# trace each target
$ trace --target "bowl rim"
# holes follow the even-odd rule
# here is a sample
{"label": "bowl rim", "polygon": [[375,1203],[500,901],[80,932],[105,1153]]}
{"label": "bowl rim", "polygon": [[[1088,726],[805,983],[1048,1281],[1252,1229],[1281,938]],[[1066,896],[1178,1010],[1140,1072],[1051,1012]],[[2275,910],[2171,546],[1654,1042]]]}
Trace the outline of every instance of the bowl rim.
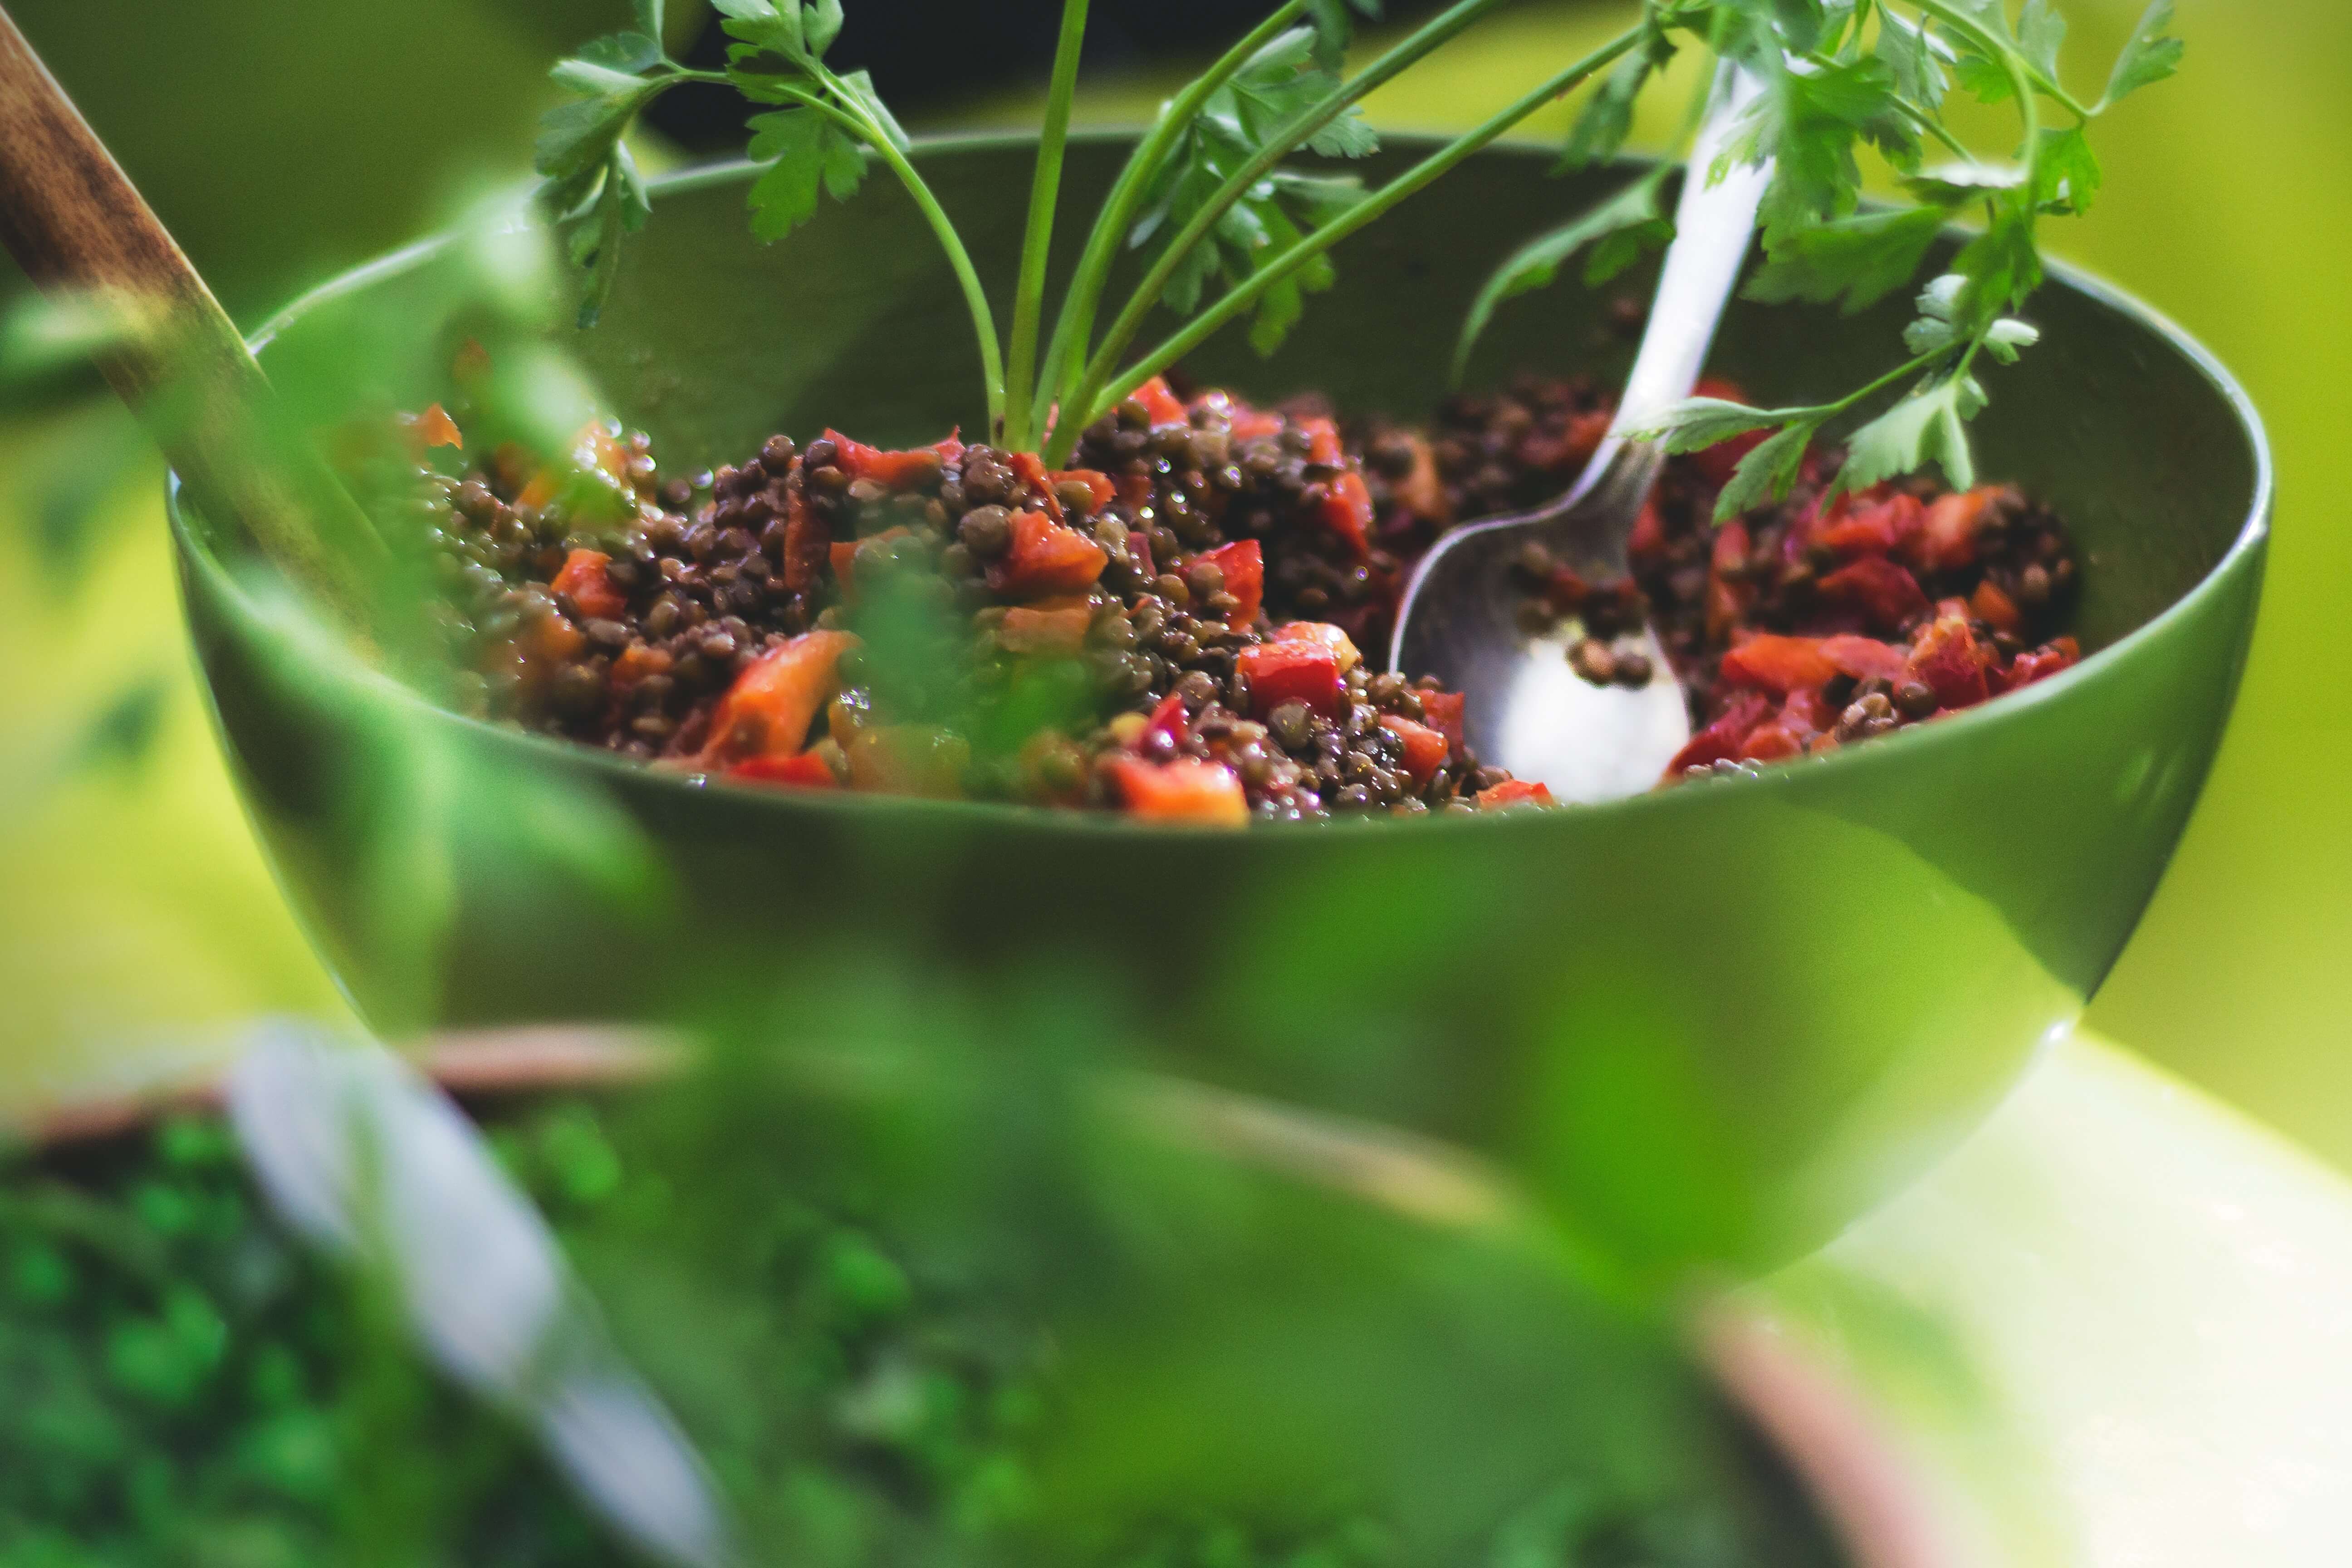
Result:
{"label": "bowl rim", "polygon": [[[1964,745],[1977,731],[2084,687],[2136,657],[2258,561],[2268,542],[2275,497],[2275,461],[2263,419],[2242,384],[2207,347],[2168,316],[2113,283],[2073,263],[2049,258],[2045,279],[2133,321],[2180,356],[2222,397],[2253,459],[2247,513],[2224,551],[2188,590],[2142,623],[2061,673],[1927,725],[1908,727],[1871,742],[1762,769],[1742,780],[1745,787],[1793,788],[1821,770],[1889,766],[1923,748]],[[931,799],[843,790],[792,790],[733,784],[719,776],[652,766],[594,746],[458,714],[365,661],[354,658],[351,673],[422,712],[531,755],[593,768],[684,797],[719,786],[750,808],[836,815],[921,813],[1001,827],[1199,844],[1218,836],[1213,829],[1136,820],[1125,813],[1034,806],[1009,802]],[[1527,831],[1539,824],[1686,808],[1725,781],[1697,780],[1614,800],[1549,810],[1397,816],[1354,813],[1311,825],[1317,834],[1344,833]],[[247,338],[257,357],[308,310],[418,268],[457,241],[452,230],[413,240],[307,289],[271,315]],[[182,558],[221,595],[251,615],[258,611],[234,573],[187,524],[177,472],[166,470],[166,517]],[[761,166],[737,158],[694,166],[646,182],[655,198],[741,183]],[[993,152],[1034,144],[1034,131],[1007,130],[916,137],[915,156]],[[1481,158],[1550,159],[1555,149],[1525,139],[1506,137],[1476,154]],[[1072,132],[1074,144],[1127,144],[1141,133],[1140,128],[1112,126]],[[1425,131],[1385,133],[1388,146],[1438,145],[1445,138]],[[1655,158],[1622,155],[1611,163],[1630,171],[1652,168]]]}

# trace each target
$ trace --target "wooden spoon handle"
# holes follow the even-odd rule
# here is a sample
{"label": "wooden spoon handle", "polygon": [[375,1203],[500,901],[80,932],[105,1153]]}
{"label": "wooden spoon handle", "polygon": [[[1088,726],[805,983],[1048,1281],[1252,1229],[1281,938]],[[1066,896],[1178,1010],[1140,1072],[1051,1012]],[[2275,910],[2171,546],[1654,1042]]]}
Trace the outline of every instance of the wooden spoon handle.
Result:
{"label": "wooden spoon handle", "polygon": [[383,547],[365,517],[308,444],[267,438],[268,384],[233,321],[9,17],[0,6],[0,241],[43,291],[121,310],[134,328],[92,357],[114,390],[147,425],[199,511],[214,525],[238,529],[282,570],[362,625],[373,618],[367,585],[384,559]]}

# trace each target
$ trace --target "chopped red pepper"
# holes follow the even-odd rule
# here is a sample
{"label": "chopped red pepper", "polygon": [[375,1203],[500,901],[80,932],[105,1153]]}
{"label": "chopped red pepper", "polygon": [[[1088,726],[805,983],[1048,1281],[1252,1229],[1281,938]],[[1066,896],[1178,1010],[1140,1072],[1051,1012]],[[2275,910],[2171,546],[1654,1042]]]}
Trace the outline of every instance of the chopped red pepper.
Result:
{"label": "chopped red pepper", "polygon": [[440,403],[435,402],[408,425],[408,433],[411,442],[418,453],[436,447],[446,446],[464,450],[462,433]]}
{"label": "chopped red pepper", "polygon": [[2080,653],[2076,639],[2063,636],[2042,647],[2019,654],[2011,662],[2006,673],[2002,690],[2013,690],[2059,673],[2079,662]]}
{"label": "chopped red pepper", "polygon": [[609,682],[614,689],[625,690],[651,675],[668,673],[673,665],[673,658],[667,650],[644,643],[633,643],[614,660]]}
{"label": "chopped red pepper", "polygon": [[782,757],[754,756],[728,767],[725,776],[739,781],[804,788],[837,788],[839,782],[823,758],[806,752]]}
{"label": "chopped red pepper", "polygon": [[1780,760],[1801,754],[1805,749],[1805,738],[1781,720],[1774,719],[1760,724],[1751,731],[1738,751],[1738,760],[1764,762]]}
{"label": "chopped red pepper", "polygon": [[1094,507],[1097,510],[1108,506],[1117,498],[1118,489],[1109,476],[1097,470],[1087,469],[1073,469],[1051,472],[1047,477],[1055,486],[1066,482],[1085,483],[1093,496]]}
{"label": "chopped red pepper", "polygon": [[1109,560],[1108,552],[1097,542],[1076,531],[1054,522],[1041,511],[1024,511],[1013,518],[1011,542],[1005,556],[987,569],[990,586],[998,593],[1032,596],[1083,592],[1094,584]]}
{"label": "chopped red pepper", "polygon": [[1971,490],[1941,496],[1925,509],[1923,527],[1905,544],[1903,554],[1921,571],[1931,573],[1956,570],[1972,564],[1978,557],[1977,532],[1986,508],[1998,492],[1993,487],[1979,487]]}
{"label": "chopped red pepper", "polygon": [[1983,621],[1998,631],[2016,632],[2022,624],[2022,615],[2011,596],[1988,577],[1980,582],[1969,600],[1969,610],[1974,618]]}
{"label": "chopped red pepper", "polygon": [[611,557],[602,552],[582,549],[571,551],[550,586],[557,594],[569,595],[583,616],[614,620],[626,612],[627,597],[611,584],[605,572]]}
{"label": "chopped red pepper", "polygon": [[1230,417],[1230,435],[1234,441],[1248,441],[1278,436],[1286,423],[1279,414],[1256,410],[1235,404]]}
{"label": "chopped red pepper", "polygon": [[1819,688],[1841,673],[1839,667],[1822,647],[1821,639],[1760,634],[1726,652],[1719,666],[1719,679],[1724,684],[1761,689],[1783,697],[1800,689]]}
{"label": "chopped red pepper", "polygon": [[1181,745],[1190,733],[1190,721],[1183,697],[1172,690],[1155,706],[1138,739],[1139,744],[1144,737],[1154,734],[1164,735],[1171,744]]}
{"label": "chopped red pepper", "polygon": [[1714,539],[1705,600],[1706,628],[1709,638],[1725,639],[1741,621],[1756,589],[1743,579],[1752,543],[1751,537],[1744,523],[1735,520],[1722,525]]}
{"label": "chopped red pepper", "polygon": [[1476,795],[1475,803],[1479,810],[1496,810],[1526,805],[1549,806],[1555,803],[1548,786],[1537,781],[1508,780]]}
{"label": "chopped red pepper", "polygon": [[1119,757],[1110,766],[1128,811],[1137,816],[1164,822],[1240,826],[1248,821],[1248,806],[1242,781],[1233,769],[1220,763],[1183,758],[1158,764],[1133,757]]}
{"label": "chopped red pepper", "polygon": [[1326,714],[1337,713],[1345,700],[1338,655],[1325,645],[1301,642],[1279,642],[1255,645],[1243,648],[1236,657],[1236,668],[1248,682],[1254,709],[1262,716],[1285,702],[1296,700]]}
{"label": "chopped red pepper", "polygon": [[1018,606],[1008,609],[997,635],[1006,650],[1016,655],[1075,655],[1083,648],[1093,616],[1091,607],[1082,603],[1074,606]]}
{"label": "chopped red pepper", "polygon": [[1464,742],[1464,710],[1466,700],[1463,693],[1425,690],[1416,692],[1422,707],[1424,722],[1444,735],[1452,747],[1458,749]]}
{"label": "chopped red pepper", "polygon": [[1344,675],[1360,662],[1360,654],[1348,633],[1339,626],[1328,623],[1300,621],[1287,623],[1275,629],[1271,641],[1276,643],[1305,643],[1322,647],[1330,650],[1338,660],[1339,672]]}
{"label": "chopped red pepper", "polygon": [[1347,542],[1360,560],[1370,553],[1370,530],[1376,516],[1368,487],[1360,473],[1346,471],[1336,476],[1328,484],[1322,508],[1322,519],[1327,526]]}
{"label": "chopped red pepper", "polygon": [[1976,639],[1967,619],[1961,616],[1941,616],[1916,641],[1906,670],[1908,677],[1927,685],[1936,693],[1940,709],[1960,709],[1982,702],[1990,696],[1987,651]]}
{"label": "chopped red pepper", "polygon": [[1343,447],[1336,424],[1329,417],[1313,416],[1297,421],[1297,426],[1309,438],[1308,463],[1328,467],[1338,467],[1342,461]]}
{"label": "chopped red pepper", "polygon": [[816,584],[830,558],[830,527],[808,503],[802,475],[795,469],[786,489],[785,534],[782,569],[786,588],[802,593]]}
{"label": "chopped red pepper", "polygon": [[941,446],[904,450],[883,450],[854,440],[828,428],[824,437],[836,447],[836,465],[854,479],[866,479],[896,490],[934,482],[940,477],[945,455]]}
{"label": "chopped red pepper", "polygon": [[1843,674],[1859,679],[1875,678],[1893,682],[1902,678],[1908,656],[1904,648],[1875,639],[1852,635],[1842,634],[1821,639],[1821,651]]}
{"label": "chopped red pepper", "polygon": [[1430,726],[1394,715],[1382,715],[1379,721],[1381,726],[1398,735],[1404,742],[1404,766],[1416,787],[1425,786],[1451,754],[1452,743],[1444,733]]}
{"label": "chopped red pepper", "polygon": [[1189,424],[1188,413],[1183,404],[1175,395],[1163,376],[1154,376],[1135,390],[1129,396],[1144,406],[1153,427]]}
{"label": "chopped red pepper", "polygon": [[1245,627],[1255,623],[1262,610],[1265,571],[1263,550],[1257,540],[1244,540],[1228,543],[1200,554],[1198,561],[1216,566],[1223,576],[1223,591],[1237,599],[1239,605],[1231,616],[1231,625]]}
{"label": "chopped red pepper", "polygon": [[1915,496],[1880,487],[1860,494],[1843,494],[1819,520],[1811,538],[1846,555],[1889,553],[1921,531],[1926,510]]}
{"label": "chopped red pepper", "polygon": [[1882,556],[1864,556],[1821,578],[1818,588],[1824,598],[1857,611],[1871,626],[1895,632],[1930,609],[1929,601],[1915,577],[1903,567]]}
{"label": "chopped red pepper", "polygon": [[1773,709],[1770,700],[1761,693],[1744,691],[1735,696],[1721,715],[1692,737],[1669,764],[1665,773],[1670,779],[1695,766],[1702,766],[1737,758],[1740,748]]}
{"label": "chopped red pepper", "polygon": [[849,634],[820,631],[799,636],[759,657],[740,673],[716,710],[702,759],[706,765],[729,763],[752,755],[788,756],[800,752],[816,715],[835,692],[839,658],[858,641]]}

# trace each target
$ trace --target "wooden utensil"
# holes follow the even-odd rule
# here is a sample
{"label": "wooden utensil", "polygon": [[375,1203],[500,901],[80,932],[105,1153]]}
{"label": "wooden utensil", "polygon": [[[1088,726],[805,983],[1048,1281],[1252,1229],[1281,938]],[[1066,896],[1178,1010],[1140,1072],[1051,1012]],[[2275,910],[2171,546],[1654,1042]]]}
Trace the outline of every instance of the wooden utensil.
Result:
{"label": "wooden utensil", "polygon": [[0,239],[35,284],[52,298],[93,306],[121,322],[91,357],[114,390],[145,424],[200,513],[215,526],[236,531],[289,577],[329,601],[354,626],[372,620],[368,583],[388,558],[371,523],[319,457],[303,443],[268,438],[270,387],[232,320],[7,15],[0,7]]}

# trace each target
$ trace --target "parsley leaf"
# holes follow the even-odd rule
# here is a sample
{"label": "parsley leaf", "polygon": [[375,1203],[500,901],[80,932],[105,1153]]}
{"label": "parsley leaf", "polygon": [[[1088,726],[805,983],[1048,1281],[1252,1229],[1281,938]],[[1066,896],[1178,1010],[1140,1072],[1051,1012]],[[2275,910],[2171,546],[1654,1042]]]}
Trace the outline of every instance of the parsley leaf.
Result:
{"label": "parsley leaf", "polygon": [[2036,204],[2042,212],[2076,216],[2088,211],[2102,184],[2104,174],[2081,125],[2044,132],[2037,169]]}
{"label": "parsley leaf", "polygon": [[1895,101],[1894,73],[1885,61],[1874,57],[1822,68],[1796,68],[1780,61],[1768,66],[1769,85],[1747,111],[1712,173],[1718,178],[1734,164],[1777,161],[1760,211],[1768,249],[1801,226],[1850,214],[1858,203],[1861,175],[1853,149],[1858,139],[1871,141],[1901,167],[1916,165],[1919,144]]}
{"label": "parsley leaf", "polygon": [[1948,88],[1948,79],[1937,56],[1936,46],[1927,28],[1893,14],[1883,12],[1874,52],[1892,72],[1899,95],[1930,112],[1941,106]]}
{"label": "parsley leaf", "polygon": [[2169,77],[2177,71],[2186,46],[2179,38],[2166,36],[2173,22],[2174,0],[2152,0],[2116,58],[2100,108],[2110,105],[2135,90]]}
{"label": "parsley leaf", "polygon": [[838,202],[854,195],[865,177],[865,154],[860,145],[815,109],[803,108],[755,115],[749,123],[753,133],[748,151],[751,160],[768,165],[751,188],[748,198],[753,235],[765,243],[781,239],[816,213],[821,189]]}
{"label": "parsley leaf", "polygon": [[1852,315],[1908,282],[1942,229],[1945,215],[1931,206],[1867,213],[1803,229],[1781,241],[1746,289],[1747,298],[1774,304],[1797,300],[1819,302],[1842,300],[1843,312]]}
{"label": "parsley leaf", "polygon": [[632,0],[632,12],[640,32],[656,40],[661,38],[665,31],[664,0]]}
{"label": "parsley leaf", "polygon": [[[1232,176],[1307,110],[1324,100],[1337,86],[1337,78],[1314,62],[1315,30],[1298,26],[1273,39],[1206,100],[1159,170],[1129,236],[1130,247],[1156,253],[1153,243],[1182,231]],[[1234,203],[1171,274],[1161,300],[1178,314],[1194,310],[1210,281],[1241,284],[1260,263],[1360,198],[1358,182],[1275,171]],[[1260,301],[1254,341],[1268,353],[1296,321],[1302,295],[1328,286],[1333,275],[1327,259],[1320,258],[1297,277],[1271,288]],[[1353,110],[1325,126],[1307,145],[1327,155],[1358,157],[1377,150],[1377,139]]]}
{"label": "parsley leaf", "polygon": [[1681,454],[1706,449],[1739,435],[1784,424],[1792,416],[1788,411],[1762,409],[1724,399],[1696,396],[1685,399],[1662,412],[1655,424],[1633,434],[1643,439],[1660,439],[1668,454]]}
{"label": "parsley leaf", "polygon": [[2049,0],[2027,0],[2019,18],[2018,37],[2022,55],[2043,78],[2055,81],[2059,74],[2058,55],[2067,30],[2066,19]]}
{"label": "parsley leaf", "polygon": [[1662,165],[1555,230],[1529,242],[1511,256],[1485,282],[1467,316],[1457,344],[1453,369],[1454,384],[1461,384],[1470,354],[1503,301],[1552,285],[1568,258],[1591,244],[1594,247],[1583,272],[1587,286],[1597,286],[1620,273],[1647,251],[1662,247],[1674,237],[1674,225],[1662,209],[1659,195],[1668,165]]}
{"label": "parsley leaf", "polygon": [[1677,51],[1653,13],[1647,19],[1643,44],[1624,56],[1595,89],[1574,122],[1561,155],[1560,167],[1567,170],[1580,169],[1616,155],[1629,135],[1636,100],[1654,75],[1663,70]]}
{"label": "parsley leaf", "polygon": [[1715,512],[1716,521],[1721,521],[1787,497],[1801,472],[1803,458],[1818,427],[1799,420],[1785,426],[1743,456],[1718,496]]}
{"label": "parsley leaf", "polygon": [[1932,462],[1939,466],[1952,488],[1963,490],[1972,486],[1976,471],[1965,423],[1984,406],[1985,395],[1972,376],[1955,374],[1916,391],[1857,430],[1850,440],[1847,459],[1831,487],[1831,495],[1865,489],[1882,481],[1909,474]]}
{"label": "parsley leaf", "polygon": [[616,279],[624,235],[642,230],[651,213],[650,200],[626,143],[614,142],[591,218],[575,226],[569,240],[572,261],[589,269],[589,284],[578,311],[577,325],[584,331],[595,326]]}
{"label": "parsley leaf", "polygon": [[1352,37],[1353,26],[1350,10],[1369,19],[1378,19],[1381,14],[1379,0],[1307,0],[1306,10],[1316,34],[1315,59],[1321,68],[1336,72],[1341,66],[1345,51]]}

